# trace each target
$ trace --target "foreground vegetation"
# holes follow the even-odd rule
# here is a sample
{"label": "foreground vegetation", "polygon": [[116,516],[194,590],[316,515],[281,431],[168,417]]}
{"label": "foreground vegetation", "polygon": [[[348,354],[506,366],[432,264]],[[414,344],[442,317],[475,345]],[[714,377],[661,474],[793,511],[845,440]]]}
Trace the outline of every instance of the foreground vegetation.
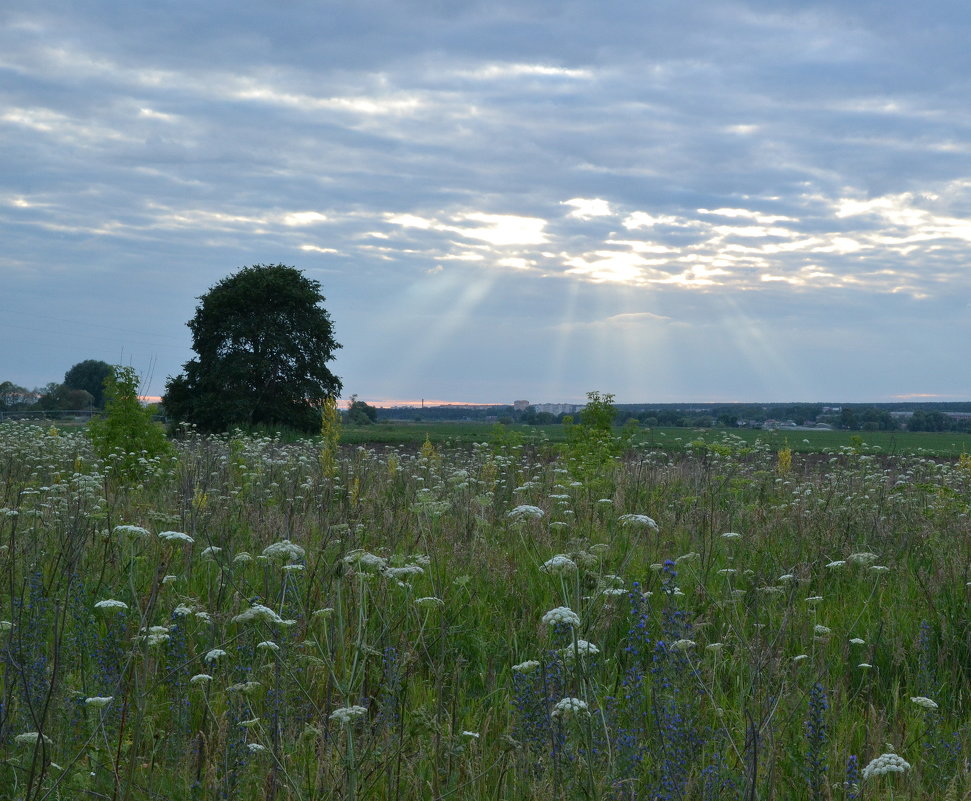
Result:
{"label": "foreground vegetation", "polygon": [[971,460],[888,454],[858,442],[808,457],[782,445],[725,435],[703,447],[686,439],[665,450],[641,444],[617,458],[595,438],[577,437],[562,447],[499,438],[472,446],[368,449],[258,437],[185,437],[170,454],[94,454],[88,436],[19,424],[0,424],[0,782],[11,798],[216,799],[759,799],[963,799],[971,789],[968,767],[971,709],[971,523]]}

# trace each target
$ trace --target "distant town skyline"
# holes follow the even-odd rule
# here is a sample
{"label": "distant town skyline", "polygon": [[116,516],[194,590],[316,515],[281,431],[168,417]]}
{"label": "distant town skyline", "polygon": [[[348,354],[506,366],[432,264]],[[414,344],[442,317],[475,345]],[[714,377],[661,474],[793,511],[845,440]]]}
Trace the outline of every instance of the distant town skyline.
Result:
{"label": "distant town skyline", "polygon": [[331,366],[349,395],[387,404],[425,397],[441,402],[583,402],[587,391],[613,392],[618,402],[963,400],[971,398],[971,58],[971,7],[953,2],[709,0],[679,4],[620,2],[508,0],[451,4],[373,0],[337,4],[194,2],[175,0],[160,7],[110,0],[81,4],[36,0],[0,8],[0,238],[0,378],[32,387],[58,380],[77,361],[96,359],[134,366],[155,397],[193,355],[187,323],[208,287],[248,264],[289,263],[320,282],[341,348]]}

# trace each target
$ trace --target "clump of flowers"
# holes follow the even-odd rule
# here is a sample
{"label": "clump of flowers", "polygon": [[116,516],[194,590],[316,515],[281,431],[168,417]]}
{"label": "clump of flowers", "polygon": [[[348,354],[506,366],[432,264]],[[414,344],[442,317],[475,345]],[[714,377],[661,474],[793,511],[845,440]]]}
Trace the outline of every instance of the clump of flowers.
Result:
{"label": "clump of flowers", "polygon": [[343,559],[344,562],[362,572],[383,572],[387,566],[387,561],[383,558],[362,549],[355,549],[347,554]]}
{"label": "clump of flowers", "polygon": [[548,611],[543,615],[542,620],[543,624],[551,625],[564,624],[575,627],[580,625],[580,619],[578,615],[568,607],[558,607]]}
{"label": "clump of flowers", "polygon": [[928,710],[934,710],[938,709],[938,704],[930,698],[920,696],[910,698],[912,702],[921,707]]}
{"label": "clump of flowers", "polygon": [[296,621],[282,619],[276,612],[262,604],[255,604],[231,620],[238,623],[244,622],[257,621],[286,625],[293,625]]}
{"label": "clump of flowers", "polygon": [[563,574],[577,572],[577,564],[572,559],[565,555],[559,554],[546,561],[540,568],[544,572],[555,574]]}
{"label": "clump of flowers", "polygon": [[594,644],[582,639],[578,639],[572,644],[562,649],[561,654],[564,661],[568,663],[573,661],[577,658],[582,658],[596,655],[600,653],[600,649]]}
{"label": "clump of flowers", "polygon": [[158,534],[159,538],[173,543],[180,542],[188,544],[194,543],[194,539],[189,535],[183,532],[171,531],[163,531]]}
{"label": "clump of flowers", "polygon": [[343,725],[349,725],[355,720],[360,718],[366,715],[367,711],[365,707],[357,705],[353,705],[345,707],[339,708],[332,712],[329,719]]}
{"label": "clump of flowers", "polygon": [[640,514],[629,513],[621,515],[618,519],[622,524],[631,527],[637,527],[648,528],[656,532],[659,531],[659,527],[655,520],[646,515]]}
{"label": "clump of flowers", "polygon": [[262,554],[264,557],[291,561],[301,559],[305,556],[305,552],[304,548],[292,542],[288,539],[285,539],[272,544],[263,549]]}
{"label": "clump of flowers", "polygon": [[885,775],[889,773],[902,773],[910,769],[912,766],[897,754],[892,752],[882,754],[870,762],[862,771],[862,776],[864,780],[877,776]]}
{"label": "clump of flowers", "polygon": [[567,697],[556,703],[551,713],[551,717],[560,717],[564,718],[579,714],[589,714],[589,709],[587,703],[581,699],[573,697]]}
{"label": "clump of flowers", "polygon": [[128,610],[128,605],[124,602],[113,599],[107,599],[95,603],[94,608],[97,609],[109,609]]}
{"label": "clump of flowers", "polygon": [[540,662],[536,660],[527,660],[511,667],[512,671],[522,673],[532,672],[540,667]]}
{"label": "clump of flowers", "polygon": [[530,505],[519,505],[507,513],[507,517],[514,520],[531,519],[539,519],[545,516],[545,512],[541,508]]}

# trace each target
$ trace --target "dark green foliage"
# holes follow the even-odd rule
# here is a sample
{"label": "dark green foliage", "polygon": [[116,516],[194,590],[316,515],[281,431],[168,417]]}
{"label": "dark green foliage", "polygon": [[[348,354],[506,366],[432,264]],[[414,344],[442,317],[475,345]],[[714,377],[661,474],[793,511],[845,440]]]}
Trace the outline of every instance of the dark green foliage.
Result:
{"label": "dark green foliage", "polygon": [[184,364],[184,373],[168,381],[163,404],[168,415],[176,421],[191,422],[204,431],[224,431],[234,426],[283,425],[312,433],[320,427],[319,401],[340,393],[341,381],[326,367],[339,345],[335,340],[329,315],[320,304],[324,301],[319,282],[308,279],[297,269],[282,265],[258,265],[247,267],[215,284],[202,298],[194,317],[189,323],[197,357]]}
{"label": "dark green foliage", "polygon": [[347,421],[353,425],[371,425],[377,421],[377,408],[357,399],[357,395],[353,395],[347,411]]}
{"label": "dark green foliage", "polygon": [[139,380],[133,367],[114,366],[105,381],[105,413],[91,421],[88,431],[95,449],[100,458],[108,460],[114,457],[118,471],[126,477],[137,477],[145,471],[147,460],[170,453],[171,449],[162,427],[152,420],[153,414],[152,410],[142,406],[138,396]]}
{"label": "dark green foliage", "polygon": [[89,393],[93,399],[93,405],[98,408],[103,408],[105,400],[104,391],[104,384],[112,369],[110,365],[103,361],[89,359],[76,364],[67,371],[64,377],[63,386],[69,390],[83,390]]}

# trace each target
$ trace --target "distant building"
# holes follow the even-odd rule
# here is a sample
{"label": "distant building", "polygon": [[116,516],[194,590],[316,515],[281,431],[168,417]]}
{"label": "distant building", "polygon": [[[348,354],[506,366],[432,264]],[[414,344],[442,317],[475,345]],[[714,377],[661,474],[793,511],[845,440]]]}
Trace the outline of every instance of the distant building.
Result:
{"label": "distant building", "polygon": [[554,415],[565,414],[573,414],[577,412],[580,407],[575,404],[565,404],[546,403],[542,404],[535,404],[533,407],[537,413],[546,412]]}
{"label": "distant building", "polygon": [[528,408],[530,404],[528,400],[515,400],[513,403],[513,410],[520,412],[524,411]]}

